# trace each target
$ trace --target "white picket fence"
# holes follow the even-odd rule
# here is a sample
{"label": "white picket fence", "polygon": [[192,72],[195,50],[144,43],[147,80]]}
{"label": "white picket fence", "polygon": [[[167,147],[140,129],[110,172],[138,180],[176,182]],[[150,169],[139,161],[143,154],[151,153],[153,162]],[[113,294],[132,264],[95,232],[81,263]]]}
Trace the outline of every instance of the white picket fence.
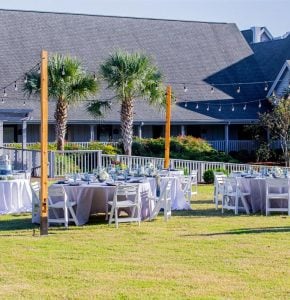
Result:
{"label": "white picket fence", "polygon": [[[67,174],[76,172],[83,173],[89,173],[98,167],[103,167],[105,168],[111,165],[114,160],[119,161],[130,168],[141,166],[151,163],[157,168],[163,167],[164,163],[164,159],[160,158],[137,156],[115,155],[110,155],[102,154],[102,151],[98,150],[66,150],[64,151],[49,151],[49,176],[54,178],[63,177]],[[190,172],[193,170],[197,170],[199,182],[203,182],[203,175],[206,170],[213,169],[225,169],[229,173],[236,171],[245,171],[250,168],[259,172],[263,168],[269,168],[268,166],[262,165],[240,164],[219,162],[197,161],[190,160],[170,159],[170,167],[176,169],[181,169]],[[8,155],[12,163],[13,169],[31,170],[33,176],[40,176],[40,150],[26,150],[7,148],[0,148],[0,155]]]}

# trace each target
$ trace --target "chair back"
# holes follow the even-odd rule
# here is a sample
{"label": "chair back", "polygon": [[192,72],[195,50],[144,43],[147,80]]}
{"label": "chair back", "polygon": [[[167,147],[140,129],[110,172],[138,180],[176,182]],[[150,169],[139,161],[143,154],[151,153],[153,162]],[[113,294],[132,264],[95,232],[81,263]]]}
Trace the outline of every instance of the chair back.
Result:
{"label": "chair back", "polygon": [[51,205],[55,202],[63,201],[64,203],[65,204],[68,200],[67,195],[63,186],[61,185],[53,184],[55,185],[51,185],[48,189],[48,204]]}
{"label": "chair back", "polygon": [[226,177],[223,179],[224,185],[224,194],[226,194],[226,195],[230,193],[233,193],[237,191],[237,184],[238,186],[237,179],[234,177]]}
{"label": "chair back", "polygon": [[131,185],[133,184],[120,184],[118,185],[117,186],[114,195],[114,200],[115,202],[125,200],[130,200],[136,202],[138,201],[139,197],[138,198],[139,185],[137,184]]}
{"label": "chair back", "polygon": [[266,178],[266,194],[273,192],[278,194],[281,193],[288,193],[289,195],[289,189],[290,189],[289,185],[290,183],[288,178]]}
{"label": "chair back", "polygon": [[193,184],[197,184],[197,170],[192,170],[190,175],[191,179],[191,183]]}

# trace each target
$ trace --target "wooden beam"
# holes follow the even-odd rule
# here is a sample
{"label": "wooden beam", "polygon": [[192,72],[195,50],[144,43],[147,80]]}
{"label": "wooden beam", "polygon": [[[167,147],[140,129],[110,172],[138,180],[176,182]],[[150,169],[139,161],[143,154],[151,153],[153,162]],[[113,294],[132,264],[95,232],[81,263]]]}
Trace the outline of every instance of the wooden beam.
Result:
{"label": "wooden beam", "polygon": [[48,54],[46,50],[42,50],[41,55],[41,181],[40,198],[41,202],[40,217],[40,235],[48,235],[48,69]]}
{"label": "wooden beam", "polygon": [[171,86],[167,86],[166,93],[166,118],[165,137],[165,151],[164,168],[169,168],[170,156],[170,131],[171,113]]}

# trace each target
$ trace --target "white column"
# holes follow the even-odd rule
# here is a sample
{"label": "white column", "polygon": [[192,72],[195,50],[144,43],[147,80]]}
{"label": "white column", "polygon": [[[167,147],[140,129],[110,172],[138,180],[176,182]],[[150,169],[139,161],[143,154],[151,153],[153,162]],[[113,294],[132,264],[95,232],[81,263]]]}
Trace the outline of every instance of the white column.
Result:
{"label": "white column", "polygon": [[142,136],[142,127],[140,124],[138,127],[138,136],[141,140]]}
{"label": "white column", "polygon": [[25,149],[27,148],[27,121],[23,121],[22,124],[22,148]]}
{"label": "white column", "polygon": [[229,151],[229,125],[227,124],[225,124],[225,134],[224,132],[225,136],[225,152],[228,153]]}
{"label": "white column", "polygon": [[94,141],[95,140],[95,136],[94,131],[95,125],[90,125],[90,142]]}
{"label": "white column", "polygon": [[[3,121],[0,121],[0,147],[3,147]],[[3,155],[3,149],[0,148],[0,155]]]}
{"label": "white column", "polygon": [[185,136],[185,126],[183,125],[181,125],[181,136]]}
{"label": "white column", "polygon": [[22,123],[22,170],[26,169],[27,163],[27,159],[26,150],[25,150],[27,147],[27,123],[28,122],[24,121]]}

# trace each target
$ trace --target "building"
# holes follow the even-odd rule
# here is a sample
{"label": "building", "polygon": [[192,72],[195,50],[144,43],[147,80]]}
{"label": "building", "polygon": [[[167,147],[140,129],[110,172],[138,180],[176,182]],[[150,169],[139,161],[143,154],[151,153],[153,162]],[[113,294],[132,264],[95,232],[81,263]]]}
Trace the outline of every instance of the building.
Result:
{"label": "building", "polygon": [[[99,66],[114,50],[121,49],[132,52],[139,51],[150,55],[164,75],[164,82],[171,85],[177,101],[172,110],[172,135],[186,134],[204,138],[223,150],[231,150],[233,145],[237,145],[249,140],[243,129],[244,125],[258,122],[258,113],[270,109],[266,97],[274,90],[282,90],[286,83],[289,70],[288,60],[290,53],[290,36],[276,41],[264,27],[260,32],[256,29],[254,37],[245,32],[241,33],[235,24],[124,17],[102,16],[62,13],[4,10],[0,10],[0,30],[1,34],[0,47],[0,77],[2,97],[0,101],[0,128],[2,124],[4,143],[19,142],[27,135],[27,142],[39,142],[40,114],[40,105],[38,101],[26,99],[21,90],[21,86],[24,74],[40,60],[40,51],[45,48],[50,53],[69,54],[78,58],[89,72],[97,72]],[[89,100],[69,108],[68,132],[66,140],[74,142],[94,140],[106,141],[120,139],[120,106],[116,100],[112,100],[111,109],[102,120],[95,120],[86,110]],[[144,137],[156,137],[163,136],[165,122],[164,113],[138,99],[135,103],[134,131],[136,135]],[[54,141],[54,100],[49,104],[49,140]],[[1,113],[16,110],[26,115],[25,119],[13,119],[1,118]],[[108,99],[114,95],[104,85],[97,99]],[[9,83],[13,83],[8,89],[4,89]],[[280,76],[286,79],[282,82]]]}

